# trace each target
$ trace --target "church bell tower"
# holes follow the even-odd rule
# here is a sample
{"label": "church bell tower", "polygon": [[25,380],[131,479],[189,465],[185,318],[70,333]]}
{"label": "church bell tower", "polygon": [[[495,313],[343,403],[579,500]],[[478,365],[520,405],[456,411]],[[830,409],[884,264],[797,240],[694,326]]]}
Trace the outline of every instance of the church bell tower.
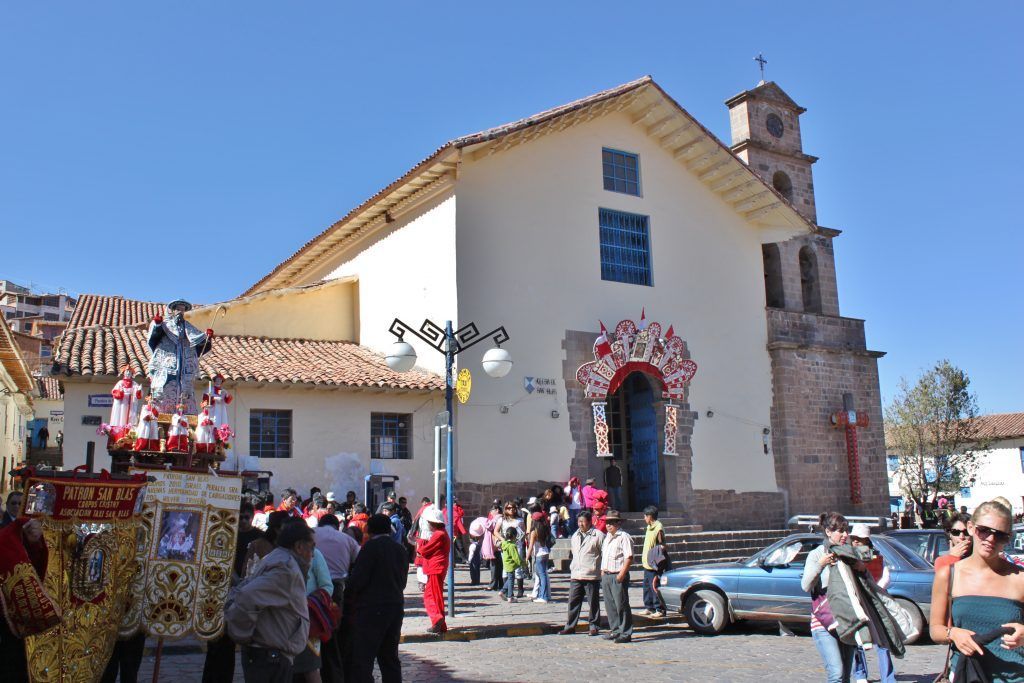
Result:
{"label": "church bell tower", "polygon": [[807,110],[795,103],[776,83],[762,81],[755,88],[743,92],[726,101],[729,108],[732,138],[731,150],[735,153],[791,203],[796,210],[812,222],[817,223],[812,172],[812,166],[818,159],[803,152],[799,117]]}
{"label": "church bell tower", "polygon": [[[883,354],[866,349],[864,321],[840,316],[833,243],[840,231],[818,225],[812,170],[817,158],[803,152],[800,117],[806,111],[775,83],[762,79],[756,86],[727,100],[732,134],[731,150],[814,226],[814,230],[782,242],[762,244],[767,331],[767,349],[771,359],[774,396],[771,412],[770,449],[775,465],[777,485],[787,494],[787,515],[825,509],[837,509],[866,514],[885,514],[889,509],[882,412],[876,360]],[[830,415],[846,406],[847,395],[867,412],[869,425],[859,443],[858,470],[853,470],[843,434],[830,423]],[[763,67],[766,62],[760,54],[756,59]]]}

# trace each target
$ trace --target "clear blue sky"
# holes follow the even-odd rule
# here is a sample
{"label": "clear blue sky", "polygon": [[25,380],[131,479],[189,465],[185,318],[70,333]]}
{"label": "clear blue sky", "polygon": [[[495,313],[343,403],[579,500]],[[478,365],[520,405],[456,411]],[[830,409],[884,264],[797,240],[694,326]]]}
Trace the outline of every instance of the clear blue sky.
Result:
{"label": "clear blue sky", "polygon": [[[0,229],[4,235],[0,276],[40,286],[158,300],[181,295],[203,302],[235,297],[318,232],[452,137],[518,118],[648,73],[723,140],[730,138],[724,99],[757,83],[754,54],[765,52],[769,75],[810,111],[803,118],[804,150],[821,158],[814,170],[820,223],[845,231],[836,244],[842,314],[867,319],[868,347],[889,352],[879,365],[886,400],[899,380],[946,356],[971,374],[985,412],[1024,411],[1021,282],[1024,240],[1019,198],[1024,135],[1021,131],[1024,6],[1019,3],[945,6],[934,2],[856,4],[773,2],[648,3],[248,2],[204,3],[4,3],[0,11]],[[190,256],[172,263],[157,261],[171,252]]]}

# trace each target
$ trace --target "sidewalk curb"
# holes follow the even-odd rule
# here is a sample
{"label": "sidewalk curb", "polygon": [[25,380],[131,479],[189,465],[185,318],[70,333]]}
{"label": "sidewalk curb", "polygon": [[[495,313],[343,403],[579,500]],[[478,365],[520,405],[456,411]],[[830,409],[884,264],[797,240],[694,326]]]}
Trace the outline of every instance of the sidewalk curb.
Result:
{"label": "sidewalk curb", "polygon": [[[401,635],[400,644],[412,644],[448,641],[468,642],[482,639],[538,636],[555,634],[563,628],[563,624],[553,624],[545,622],[526,622],[524,623],[478,627],[452,628],[442,636],[426,633],[413,633]],[[657,619],[634,614],[633,619],[634,627],[641,628],[669,624],[682,624],[686,622],[680,614]],[[205,650],[198,644],[189,644],[171,645],[165,644],[162,653],[164,657],[201,654],[205,654]],[[586,634],[588,630],[587,624],[577,624],[576,634]],[[147,645],[143,655],[150,657],[155,656],[156,648]]]}
{"label": "sidewalk curb", "polygon": [[[411,644],[444,641],[458,641],[465,642],[490,638],[535,636],[555,634],[563,628],[563,624],[554,624],[543,622],[535,622],[483,627],[452,628],[442,636],[426,633],[407,634],[400,637],[400,644]],[[633,615],[634,627],[647,627],[668,624],[683,624],[686,620],[680,615],[656,618]],[[577,624],[576,634],[585,634],[589,627],[584,624]]]}

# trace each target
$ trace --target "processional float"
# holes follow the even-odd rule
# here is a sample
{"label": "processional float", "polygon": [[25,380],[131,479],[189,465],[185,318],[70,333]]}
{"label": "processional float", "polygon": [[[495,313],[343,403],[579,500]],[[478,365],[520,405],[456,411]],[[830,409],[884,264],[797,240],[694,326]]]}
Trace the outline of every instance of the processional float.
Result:
{"label": "processional float", "polygon": [[200,331],[184,318],[192,305],[179,298],[149,323],[147,340],[151,355],[146,369],[148,388],[136,380],[132,366],[126,366],[112,392],[111,418],[97,432],[107,436],[112,473],[30,473],[22,478],[26,490],[25,513],[42,517],[50,559],[43,585],[61,609],[60,623],[25,640],[32,682],[91,683],[99,680],[117,638],[127,638],[141,632],[158,640],[154,679],[158,674],[163,640],[191,636],[204,640],[217,639],[223,631],[223,604],[230,586],[242,485],[239,473],[219,471],[234,434],[228,418],[231,397],[222,387],[223,377],[213,376],[197,403],[195,387],[201,357],[214,346],[213,330]]}

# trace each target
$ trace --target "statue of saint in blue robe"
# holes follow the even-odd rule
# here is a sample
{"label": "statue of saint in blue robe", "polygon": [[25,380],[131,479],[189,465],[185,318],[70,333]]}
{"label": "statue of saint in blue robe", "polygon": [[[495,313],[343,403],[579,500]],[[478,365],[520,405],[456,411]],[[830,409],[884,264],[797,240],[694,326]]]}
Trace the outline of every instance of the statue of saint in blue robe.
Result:
{"label": "statue of saint in blue robe", "polygon": [[167,305],[165,315],[155,317],[149,326],[148,345],[152,353],[147,372],[150,379],[154,405],[162,413],[174,413],[178,404],[184,405],[186,414],[196,415],[198,411],[195,396],[194,382],[199,371],[199,357],[211,349],[213,339],[184,319],[184,312],[191,310],[191,304],[182,300],[176,300]]}

